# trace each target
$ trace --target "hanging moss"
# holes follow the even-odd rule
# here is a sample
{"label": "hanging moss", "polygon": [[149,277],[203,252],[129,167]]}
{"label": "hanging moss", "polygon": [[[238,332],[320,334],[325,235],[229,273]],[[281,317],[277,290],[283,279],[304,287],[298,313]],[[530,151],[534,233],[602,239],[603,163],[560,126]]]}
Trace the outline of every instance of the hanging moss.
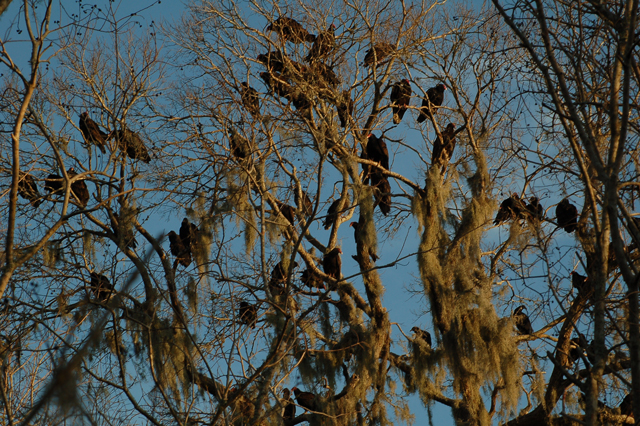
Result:
{"label": "hanging moss", "polygon": [[50,241],[45,244],[43,250],[43,262],[47,267],[51,268],[55,268],[63,259],[64,253],[61,246],[61,241],[58,240],[54,241]]}

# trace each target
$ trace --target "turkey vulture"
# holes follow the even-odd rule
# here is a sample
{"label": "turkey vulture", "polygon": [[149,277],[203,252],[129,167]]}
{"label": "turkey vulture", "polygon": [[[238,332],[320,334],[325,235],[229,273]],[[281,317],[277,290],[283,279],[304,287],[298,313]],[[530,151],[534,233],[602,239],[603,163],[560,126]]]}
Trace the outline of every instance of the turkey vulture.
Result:
{"label": "turkey vulture", "polygon": [[[82,180],[75,180],[71,185],[71,190],[78,202],[81,207],[85,208],[90,198],[90,195],[86,183]],[[78,175],[77,174],[72,166],[67,172],[70,179]]]}
{"label": "turkey vulture", "polygon": [[442,166],[442,174],[446,173],[447,165],[451,158],[456,145],[455,130],[455,124],[449,123],[446,128],[441,134],[443,138],[438,137],[434,143],[432,154],[432,166]]}
{"label": "turkey vulture", "polygon": [[243,300],[244,301],[240,301],[239,308],[238,316],[242,324],[248,325],[250,327],[254,329],[256,324],[257,318],[257,307]]}
{"label": "turkey vulture", "polygon": [[391,188],[388,179],[381,173],[377,172],[371,174],[371,187],[374,188],[374,196],[375,200],[374,207],[379,206],[381,212],[386,216],[390,213],[391,205]]}
{"label": "turkey vulture", "polygon": [[302,274],[300,279],[303,284],[311,289],[315,288],[322,289],[326,289],[325,285],[321,278],[317,275],[308,267]]}
{"label": "turkey vulture", "polygon": [[318,89],[335,89],[340,84],[340,80],[333,70],[333,68],[321,62],[316,62],[305,68],[304,77],[305,75],[305,81]]}
{"label": "turkey vulture", "polygon": [[414,339],[418,340],[419,339],[425,342],[428,346],[430,349],[432,346],[432,339],[430,333],[427,331],[423,330],[416,326],[414,326],[411,330],[415,335]]}
{"label": "turkey vulture", "polygon": [[18,182],[18,195],[25,199],[29,201],[32,206],[36,208],[41,204],[42,200],[38,200],[41,196],[39,192],[33,176],[27,173],[20,173],[21,178]]}
{"label": "turkey vulture", "polygon": [[340,118],[341,127],[345,128],[349,120],[352,116],[354,109],[354,103],[350,95],[350,91],[343,91],[340,99],[336,104],[339,120]]}
{"label": "turkey vulture", "polygon": [[274,31],[285,41],[290,41],[294,43],[314,42],[316,40],[316,36],[311,34],[299,23],[293,19],[288,17],[280,17],[266,27],[266,31]]}
{"label": "turkey vulture", "polygon": [[282,216],[292,225],[294,225],[295,215],[295,209],[291,206],[287,204],[285,204],[277,200],[275,200],[275,202],[279,209]]}
{"label": "turkey vulture", "polygon": [[336,44],[334,32],[336,27],[332,23],[327,30],[323,31],[316,37],[313,45],[305,59],[308,62],[312,62],[320,59],[328,55],[331,51],[335,49]]}
{"label": "turkey vulture", "polygon": [[294,190],[295,196],[294,195],[296,205],[300,208],[305,216],[310,216],[313,212],[313,204],[306,191],[301,190],[302,196],[302,202],[301,202],[298,191]]}
{"label": "turkey vulture", "polygon": [[90,287],[91,291],[96,299],[102,302],[107,302],[113,290],[113,286],[110,282],[106,276],[99,274],[95,272],[90,272],[91,279],[90,282]]}
{"label": "turkey vulture", "polygon": [[176,258],[173,267],[175,271],[178,264],[180,264],[187,268],[190,265],[192,260],[190,251],[186,248],[179,235],[174,232],[175,231],[170,231],[168,235],[170,242],[170,248],[171,252]]}
{"label": "turkey vulture", "polygon": [[444,91],[448,88],[443,84],[439,84],[427,90],[426,95],[423,99],[422,104],[417,122],[420,123],[427,119],[429,116],[429,110],[433,114],[437,113],[437,108],[431,108],[432,105],[438,107],[442,105],[444,98]]}
{"label": "turkey vulture", "polygon": [[569,365],[573,365],[576,361],[580,359],[584,351],[580,343],[580,337],[571,338],[569,347],[568,358]]}
{"label": "turkey vulture", "polygon": [[584,276],[574,271],[570,274],[571,276],[572,286],[577,289],[579,293],[582,293],[588,290],[589,290],[588,276]]}
{"label": "turkey vulture", "polygon": [[494,225],[498,225],[503,222],[507,221],[511,219],[517,219],[522,218],[526,208],[523,204],[518,194],[514,193],[508,198],[504,200],[501,204],[498,212],[494,220]]}
{"label": "turkey vulture", "polygon": [[369,49],[365,55],[364,60],[361,65],[368,67],[375,64],[377,66],[378,62],[379,63],[393,52],[394,52],[395,48],[392,44],[382,42],[374,45],[373,48]]}
{"label": "turkey vulture", "polygon": [[251,152],[250,142],[244,137],[239,134],[233,127],[230,130],[229,142],[231,153],[235,157],[239,160],[243,160],[250,156]]}
{"label": "turkey vulture", "polygon": [[109,135],[101,131],[98,124],[89,117],[88,112],[83,112],[80,116],[79,124],[79,128],[86,142],[97,145],[103,154],[106,154],[106,148],[105,150],[106,141],[109,137]]}
{"label": "turkey vulture", "polygon": [[341,198],[338,198],[330,205],[323,225],[325,230],[330,229],[337,220],[339,216],[338,208],[340,203]]}
{"label": "turkey vulture", "polygon": [[529,215],[534,222],[534,223],[539,222],[543,219],[544,215],[544,210],[537,197],[530,197],[529,202],[526,206],[526,209]]}
{"label": "turkey vulture", "polygon": [[401,121],[410,103],[412,91],[410,83],[408,79],[404,79],[394,84],[391,91],[390,98],[393,114],[393,120],[394,124],[399,124]]}
{"label": "turkey vulture", "polygon": [[556,216],[557,222],[559,227],[564,229],[567,233],[571,233],[575,231],[577,227],[578,216],[578,212],[576,207],[572,204],[571,204],[567,198],[565,198],[557,205],[556,210]]}
{"label": "turkey vulture", "polygon": [[631,394],[627,394],[620,404],[619,406],[620,414],[621,415],[629,417],[634,417],[633,408],[633,395]]}
{"label": "turkey vulture", "polygon": [[366,148],[367,158],[372,161],[377,162],[385,169],[389,170],[389,155],[388,151],[387,146],[382,137],[378,138],[372,133],[368,135],[368,142]]}
{"label": "turkey vulture", "polygon": [[[282,262],[279,262],[272,271],[270,280],[268,284],[271,292],[273,296],[284,294],[285,286],[288,274],[284,269]],[[294,261],[290,266],[290,269],[295,269],[298,265],[298,263]]]}
{"label": "turkey vulture", "polygon": [[251,115],[255,119],[260,118],[260,108],[259,95],[257,91],[253,88],[246,82],[242,82],[240,91],[242,104],[245,108]]}
{"label": "turkey vulture", "polygon": [[126,153],[128,157],[134,160],[140,160],[146,163],[150,162],[151,158],[140,136],[136,133],[127,129],[122,129],[114,132],[116,143],[120,150]]}
{"label": "turkey vulture", "polygon": [[199,231],[198,226],[194,224],[189,222],[188,218],[185,217],[182,222],[180,227],[179,234],[181,240],[186,249],[192,254],[197,247],[198,243],[198,237]]}
{"label": "turkey vulture", "polygon": [[300,390],[296,387],[292,388],[298,404],[302,407],[311,411],[316,411],[316,407],[315,394],[309,392],[305,392]]}
{"label": "turkey vulture", "polygon": [[63,186],[64,178],[56,174],[50,174],[45,180],[45,184],[44,188],[49,192],[56,192],[61,190],[65,187]]}
{"label": "turkey vulture", "polygon": [[[115,212],[113,212],[113,218],[110,216],[111,227],[119,246],[121,242],[126,247],[135,249],[137,246],[137,242],[133,234],[132,230],[123,223],[120,223],[119,215]],[[124,235],[120,236],[120,231],[122,230]]]}
{"label": "turkey vulture", "polygon": [[[361,238],[361,232],[364,232],[361,227],[364,223],[364,216],[360,215],[359,222],[350,222],[350,227],[354,227],[354,238],[356,242],[357,246],[361,244],[366,244]],[[364,246],[364,252],[368,254],[372,262],[375,262],[379,259],[372,247]],[[358,256],[353,256],[356,261],[358,261]]]}
{"label": "turkey vulture", "polygon": [[515,324],[519,334],[522,335],[530,335],[534,333],[529,317],[522,311],[527,307],[525,305],[521,305],[514,310],[512,316],[514,319]]}
{"label": "turkey vulture", "polygon": [[292,420],[295,418],[296,410],[296,406],[291,397],[289,388],[285,388],[283,391],[283,400],[282,405],[283,403],[284,408],[282,416],[283,420]]}
{"label": "turkey vulture", "polygon": [[339,247],[336,247],[327,253],[326,253],[323,259],[323,269],[326,274],[331,277],[339,281],[341,277],[341,260],[340,255],[342,252]]}
{"label": "turkey vulture", "polygon": [[257,56],[257,60],[265,66],[269,72],[281,73],[285,71],[286,63],[288,59],[281,51],[277,50],[278,51],[271,51],[266,54],[261,54]]}

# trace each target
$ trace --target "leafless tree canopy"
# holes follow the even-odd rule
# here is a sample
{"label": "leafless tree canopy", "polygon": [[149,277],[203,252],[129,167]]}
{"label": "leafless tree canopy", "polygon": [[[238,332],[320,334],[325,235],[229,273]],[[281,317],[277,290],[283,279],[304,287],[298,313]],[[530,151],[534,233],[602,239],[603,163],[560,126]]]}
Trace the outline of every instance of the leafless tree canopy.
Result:
{"label": "leafless tree canopy", "polygon": [[148,18],[160,6],[76,3],[74,12],[52,1],[23,0],[0,39],[0,172],[3,246],[0,286],[0,405],[4,425],[30,424],[345,425],[439,424],[433,409],[444,407],[460,425],[633,424],[634,406],[640,407],[640,339],[638,301],[640,222],[634,213],[640,173],[636,2],[500,1],[473,7],[466,2],[190,1],[181,16],[160,24]]}

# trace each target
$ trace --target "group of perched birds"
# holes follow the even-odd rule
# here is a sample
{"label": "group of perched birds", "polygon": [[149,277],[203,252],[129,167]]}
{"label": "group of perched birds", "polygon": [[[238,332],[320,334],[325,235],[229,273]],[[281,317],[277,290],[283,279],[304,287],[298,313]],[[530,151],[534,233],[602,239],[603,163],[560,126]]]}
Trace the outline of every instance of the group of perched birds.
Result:
{"label": "group of perched birds", "polygon": [[[537,197],[530,197],[528,203],[523,200],[518,194],[514,193],[502,202],[494,220],[494,226],[510,220],[529,220],[536,224],[544,219],[544,210]],[[558,227],[564,230],[568,233],[572,233],[576,230],[578,222],[578,212],[576,207],[565,198],[556,206],[556,219]]]}
{"label": "group of perched birds", "polygon": [[170,252],[174,255],[175,259],[173,266],[174,271],[179,264],[187,268],[191,263],[194,252],[197,252],[199,244],[199,230],[198,226],[191,222],[185,217],[182,222],[178,233],[172,230],[167,234],[170,242]]}

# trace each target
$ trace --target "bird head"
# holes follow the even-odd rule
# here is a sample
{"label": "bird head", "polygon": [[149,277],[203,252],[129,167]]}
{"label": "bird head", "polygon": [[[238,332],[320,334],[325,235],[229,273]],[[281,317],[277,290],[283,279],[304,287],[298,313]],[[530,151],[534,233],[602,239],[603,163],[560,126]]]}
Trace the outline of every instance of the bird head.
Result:
{"label": "bird head", "polygon": [[332,23],[330,26],[330,28],[332,31],[336,29],[336,26]]}
{"label": "bird head", "polygon": [[526,309],[526,306],[524,305],[522,305],[518,307],[514,310],[514,315],[519,315],[522,311]]}
{"label": "bird head", "polygon": [[88,112],[84,111],[86,112],[84,112],[79,116],[84,119],[88,117]]}
{"label": "bird head", "polygon": [[351,227],[356,227],[358,223],[356,222],[352,222],[348,225]]}
{"label": "bird head", "polygon": [[453,123],[449,123],[447,126],[447,131],[451,132],[455,130],[455,125]]}
{"label": "bird head", "polygon": [[409,80],[405,78],[405,79],[402,80],[408,84],[410,84],[410,81]]}
{"label": "bird head", "polygon": [[342,254],[343,253],[341,249],[338,247],[337,250],[338,253]]}
{"label": "bird head", "polygon": [[438,85],[441,86],[441,90],[443,90],[443,91],[448,89],[446,85],[442,84]]}

